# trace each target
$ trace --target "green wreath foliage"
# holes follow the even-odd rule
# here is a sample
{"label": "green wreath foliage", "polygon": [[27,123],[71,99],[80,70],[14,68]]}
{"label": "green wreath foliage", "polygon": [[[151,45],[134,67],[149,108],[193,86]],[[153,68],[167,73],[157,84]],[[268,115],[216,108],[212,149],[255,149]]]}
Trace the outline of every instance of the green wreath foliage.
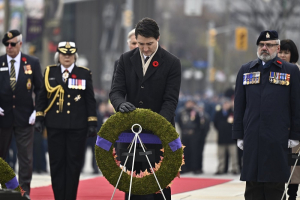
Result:
{"label": "green wreath foliage", "polygon": [[[111,116],[102,126],[98,134],[98,135],[114,144],[120,134],[126,130],[130,130],[133,124],[140,124],[143,129],[151,131],[160,138],[164,149],[163,158],[160,168],[155,173],[162,189],[163,188],[167,187],[170,183],[177,175],[182,163],[183,151],[182,147],[173,152],[168,144],[179,137],[179,135],[171,123],[167,121],[164,117],[148,109],[135,109],[134,111],[127,113],[121,113],[119,112]],[[121,171],[120,167],[116,163],[113,156],[113,151],[114,145],[112,145],[109,151],[104,150],[96,145],[95,150],[97,164],[106,179],[115,187]],[[159,191],[159,187],[153,174],[139,178],[133,177],[131,193],[135,195],[143,195],[155,193]],[[129,193],[130,179],[131,177],[127,173],[123,172],[122,176],[117,188],[122,191]]]}
{"label": "green wreath foliage", "polygon": [[[0,159],[0,183],[2,188],[6,189],[6,187],[5,183],[9,182],[12,179],[16,176],[12,168],[1,158]],[[19,185],[18,187],[13,190],[21,192],[21,189]]]}

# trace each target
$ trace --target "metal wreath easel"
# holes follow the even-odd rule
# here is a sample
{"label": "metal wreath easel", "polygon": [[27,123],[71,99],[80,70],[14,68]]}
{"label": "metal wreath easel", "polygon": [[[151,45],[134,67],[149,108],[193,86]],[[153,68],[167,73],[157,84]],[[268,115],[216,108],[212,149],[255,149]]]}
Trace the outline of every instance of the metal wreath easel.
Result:
{"label": "metal wreath easel", "polygon": [[281,199],[282,200],[284,199],[284,197],[286,194],[288,187],[289,183],[290,185],[291,178],[293,174],[295,168],[299,159],[300,153],[300,147],[296,152],[298,153],[297,158],[293,167],[291,174],[287,183],[285,187],[285,189]]}
{"label": "metal wreath easel", "polygon": [[[134,146],[134,150],[132,163],[131,176],[129,190],[128,200],[130,200],[131,194],[132,184],[133,172],[135,160],[136,149],[137,139],[138,139],[145,154],[143,155],[145,155],[150,166],[154,176],[159,187],[161,192],[164,199],[165,200],[166,200],[165,196],[161,187],[159,183],[155,173],[148,157],[144,148],[144,144],[143,144],[141,139],[139,135],[141,133],[142,129],[141,125],[139,124],[133,124],[131,128],[132,131],[135,135],[131,143],[131,145],[125,161],[119,177],[115,187],[114,191],[112,195],[111,200],[113,200],[114,195],[120,180],[123,172],[126,172],[122,170],[126,169],[125,168],[128,158],[133,146]],[[134,129],[135,125],[139,127],[139,130],[136,132]]]}

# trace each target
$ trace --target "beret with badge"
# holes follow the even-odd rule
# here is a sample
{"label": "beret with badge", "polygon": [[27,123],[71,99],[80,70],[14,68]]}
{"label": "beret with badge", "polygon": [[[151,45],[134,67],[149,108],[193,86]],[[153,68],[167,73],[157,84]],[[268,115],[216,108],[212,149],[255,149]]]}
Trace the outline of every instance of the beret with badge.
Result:
{"label": "beret with badge", "polygon": [[57,51],[58,52],[65,55],[71,55],[76,53],[77,52],[77,48],[74,42],[69,42],[63,41],[65,42],[61,42],[58,44]]}
{"label": "beret with badge", "polygon": [[258,45],[260,41],[276,40],[278,39],[278,35],[277,31],[273,30],[265,30],[267,31],[262,31],[259,36],[257,40],[256,45]]}
{"label": "beret with badge", "polygon": [[3,45],[4,44],[9,40],[15,37],[20,35],[21,33],[17,30],[11,30],[9,31],[5,34],[3,39],[2,40]]}

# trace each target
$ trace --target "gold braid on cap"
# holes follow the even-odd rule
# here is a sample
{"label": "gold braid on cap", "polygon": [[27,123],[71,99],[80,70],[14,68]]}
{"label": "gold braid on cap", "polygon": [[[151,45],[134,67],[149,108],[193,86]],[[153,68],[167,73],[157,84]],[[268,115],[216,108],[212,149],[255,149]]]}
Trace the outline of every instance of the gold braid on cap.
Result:
{"label": "gold braid on cap", "polygon": [[60,85],[59,85],[55,87],[51,87],[48,80],[50,68],[51,67],[47,66],[45,74],[45,86],[48,93],[47,96],[48,100],[51,96],[53,92],[54,93],[56,90],[55,96],[54,96],[52,101],[48,107],[44,112],[45,113],[47,113],[54,103],[58,95],[59,97],[59,112],[62,112],[63,108],[64,94],[64,90],[62,86]]}

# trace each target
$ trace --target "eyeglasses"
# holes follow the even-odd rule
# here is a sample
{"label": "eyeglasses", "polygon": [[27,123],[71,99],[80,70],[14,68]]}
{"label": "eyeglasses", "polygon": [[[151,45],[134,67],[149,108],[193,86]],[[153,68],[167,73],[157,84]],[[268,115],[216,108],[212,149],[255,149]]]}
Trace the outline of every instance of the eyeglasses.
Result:
{"label": "eyeglasses", "polygon": [[4,44],[7,48],[9,45],[9,44],[13,47],[14,47],[18,44],[16,43],[19,43],[19,41],[15,43],[13,42],[5,42]]}
{"label": "eyeglasses", "polygon": [[265,45],[268,49],[274,47],[272,46],[277,46],[278,44],[264,43],[260,43],[259,42],[258,47],[263,48]]}

